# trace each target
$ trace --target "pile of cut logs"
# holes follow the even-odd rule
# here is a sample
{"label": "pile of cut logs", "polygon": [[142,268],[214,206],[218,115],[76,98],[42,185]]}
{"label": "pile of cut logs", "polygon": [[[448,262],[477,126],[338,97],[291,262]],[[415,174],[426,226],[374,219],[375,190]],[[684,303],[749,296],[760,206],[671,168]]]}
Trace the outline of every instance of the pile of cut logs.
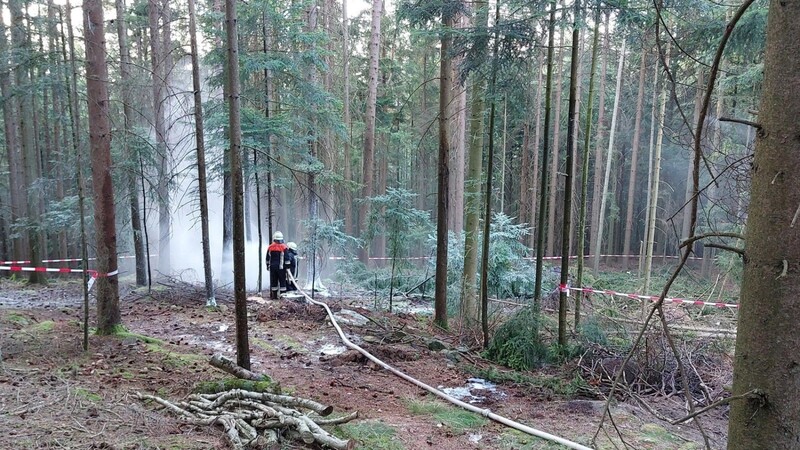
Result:
{"label": "pile of cut logs", "polygon": [[[355,441],[344,440],[330,434],[321,427],[345,423],[358,417],[357,411],[342,417],[328,418],[334,408],[308,399],[268,392],[256,392],[243,389],[231,389],[222,392],[207,394],[191,394],[184,401],[173,402],[154,395],[137,393],[138,398],[155,402],[187,423],[198,425],[214,425],[221,426],[230,445],[236,450],[250,448],[271,448],[285,439],[317,444],[338,450],[355,448]],[[214,355],[209,363],[244,380],[263,381],[264,377],[237,366],[234,362],[219,355]]]}

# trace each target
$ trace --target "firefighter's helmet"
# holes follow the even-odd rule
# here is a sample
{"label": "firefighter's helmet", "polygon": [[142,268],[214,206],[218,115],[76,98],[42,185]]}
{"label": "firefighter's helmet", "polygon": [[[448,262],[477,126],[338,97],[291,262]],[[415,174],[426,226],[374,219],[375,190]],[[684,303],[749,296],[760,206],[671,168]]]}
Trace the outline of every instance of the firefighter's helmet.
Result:
{"label": "firefighter's helmet", "polygon": [[284,238],[282,232],[278,231],[276,231],[273,235],[272,237],[273,241],[280,242],[282,242]]}
{"label": "firefighter's helmet", "polygon": [[287,242],[287,247],[292,250],[297,251],[297,244],[294,242],[289,242],[288,244]]}

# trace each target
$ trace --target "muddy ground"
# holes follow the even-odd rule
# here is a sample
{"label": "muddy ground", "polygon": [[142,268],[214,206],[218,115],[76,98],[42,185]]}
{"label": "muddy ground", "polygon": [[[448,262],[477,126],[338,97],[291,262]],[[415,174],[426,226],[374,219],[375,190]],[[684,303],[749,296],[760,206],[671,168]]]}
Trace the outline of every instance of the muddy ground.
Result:
{"label": "muddy ground", "polygon": [[[218,352],[235,359],[235,328],[231,294],[220,293],[218,310],[206,309],[202,289],[179,283],[154,286],[151,292],[122,283],[122,320],[129,333],[118,336],[89,336],[89,352],[82,351],[82,299],[80,282],[54,279],[47,287],[30,287],[19,281],[0,279],[0,424],[0,449],[58,448],[93,449],[227,449],[220,429],[187,425],[154,406],[135,399],[136,391],[178,400],[189,394],[198,383],[228,377],[207,364],[208,357]],[[254,295],[248,302],[252,370],[268,374],[281,383],[285,391],[332,405],[337,413],[359,412],[359,419],[334,430],[335,435],[356,440],[363,449],[549,449],[562,447],[446,406],[429,394],[351,352],[340,353],[342,345],[322,309],[293,300],[268,301]],[[428,316],[402,313],[391,315],[362,308],[371,301],[326,299],[335,311],[354,311],[369,318],[365,324],[342,324],[350,338],[398,369],[430,385],[472,394],[476,405],[532,427],[590,446],[604,403],[585,390],[568,388],[575,378],[574,363],[518,376],[459,346],[454,335],[432,329]],[[613,421],[630,447],[648,449],[682,449],[705,448],[694,424],[672,426],[630,399],[613,405]],[[703,423],[713,448],[725,448],[726,410],[717,410],[705,417]],[[683,416],[681,399],[646,398],[663,416]],[[489,372],[508,380],[492,386],[470,385],[469,378]],[[616,448],[607,438],[616,434],[608,425],[599,435],[596,448]],[[432,339],[445,344],[445,350],[430,350]],[[308,448],[288,441],[282,449]],[[95,316],[92,298],[89,316]]]}

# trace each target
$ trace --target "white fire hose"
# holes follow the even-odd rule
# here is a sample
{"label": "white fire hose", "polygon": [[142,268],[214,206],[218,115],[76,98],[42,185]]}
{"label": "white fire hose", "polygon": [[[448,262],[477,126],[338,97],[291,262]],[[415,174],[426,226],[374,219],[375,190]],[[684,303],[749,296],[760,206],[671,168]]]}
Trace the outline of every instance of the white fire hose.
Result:
{"label": "white fire hose", "polygon": [[[303,295],[306,301],[312,304],[323,307],[341,339],[346,346],[357,351],[373,362],[401,378],[451,403],[522,432],[547,440],[558,443],[572,449],[581,450],[592,450],[591,448],[568,440],[530,427],[494,413],[487,409],[482,409],[446,394],[437,389],[418,380],[392,367],[349,340],[335,319],[333,313],[325,303],[316,301],[297,286],[297,291]],[[292,283],[297,284],[291,272],[287,271],[287,276]]]}

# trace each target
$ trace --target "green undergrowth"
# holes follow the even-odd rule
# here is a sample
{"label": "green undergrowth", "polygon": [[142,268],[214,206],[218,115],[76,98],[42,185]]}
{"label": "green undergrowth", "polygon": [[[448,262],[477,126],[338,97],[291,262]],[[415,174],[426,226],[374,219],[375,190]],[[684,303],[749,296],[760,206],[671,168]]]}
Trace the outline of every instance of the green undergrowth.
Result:
{"label": "green undergrowth", "polygon": [[583,378],[577,373],[567,377],[563,377],[545,374],[539,374],[531,372],[526,373],[517,371],[501,371],[494,367],[490,367],[485,369],[471,366],[463,366],[464,370],[476,377],[499,384],[511,383],[542,390],[550,394],[568,399],[577,397],[586,393],[590,392],[589,386]]}
{"label": "green undergrowth", "polygon": [[131,332],[125,329],[123,329],[115,333],[114,335],[120,338],[125,339],[130,338],[138,340],[147,344],[152,344],[161,346],[165,343],[163,340],[156,338],[136,333]]}
{"label": "green undergrowth", "polygon": [[234,389],[240,389],[254,392],[281,393],[281,389],[280,384],[275,382],[267,376],[263,374],[264,380],[260,381],[244,380],[236,378],[227,378],[219,380],[209,381],[203,381],[196,384],[193,391],[202,394],[213,394]]}
{"label": "green undergrowth", "polygon": [[568,447],[529,435],[513,429],[507,429],[500,437],[496,447],[499,450],[554,450],[567,449]]}
{"label": "green undergrowth", "polygon": [[437,401],[420,401],[411,399],[407,401],[407,406],[410,412],[415,415],[423,415],[432,416],[434,419],[457,432],[463,432],[470,429],[482,427],[487,423],[487,419],[476,414],[465,410],[449,406]]}
{"label": "green undergrowth", "polygon": [[334,433],[340,437],[346,439],[351,439],[359,443],[358,448],[380,450],[404,450],[405,448],[401,443],[395,440],[396,428],[379,421],[362,421],[362,422],[342,424],[334,428]]}

